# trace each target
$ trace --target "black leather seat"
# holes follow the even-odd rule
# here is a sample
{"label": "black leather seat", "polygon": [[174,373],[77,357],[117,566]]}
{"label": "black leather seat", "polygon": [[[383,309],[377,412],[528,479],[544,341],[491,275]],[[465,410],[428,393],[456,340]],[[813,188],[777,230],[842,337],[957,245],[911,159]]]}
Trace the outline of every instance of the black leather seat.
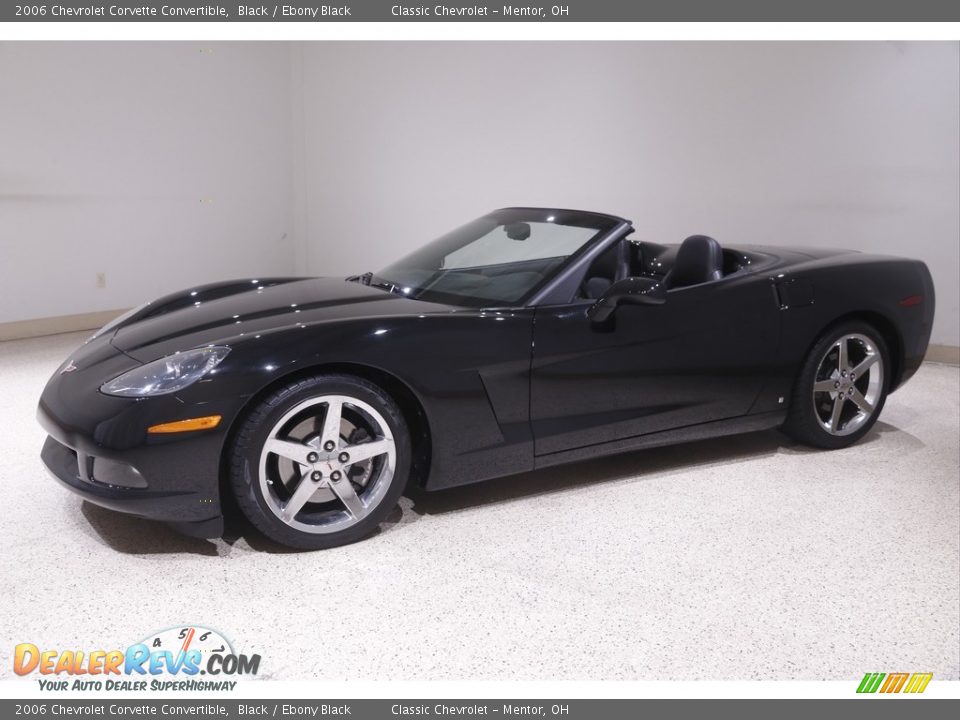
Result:
{"label": "black leather seat", "polygon": [[669,289],[696,285],[721,279],[723,275],[722,269],[723,263],[722,248],[716,240],[708,236],[702,235],[693,235],[684,240],[678,249],[673,269],[665,277],[664,284]]}

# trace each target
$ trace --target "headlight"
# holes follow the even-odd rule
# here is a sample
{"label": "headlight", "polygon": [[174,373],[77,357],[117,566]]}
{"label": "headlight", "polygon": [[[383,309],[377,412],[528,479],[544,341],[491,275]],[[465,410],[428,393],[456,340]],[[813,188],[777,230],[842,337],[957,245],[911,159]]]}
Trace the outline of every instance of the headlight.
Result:
{"label": "headlight", "polygon": [[212,346],[179,353],[154,361],[128,372],[102,385],[100,390],[106,394],[124,397],[144,397],[168,394],[182,390],[200,379],[215,368],[230,353],[230,348],[222,346]]}
{"label": "headlight", "polygon": [[87,343],[97,338],[114,329],[119,325],[140,312],[150,304],[150,302],[146,302],[122,314],[109,322],[87,339]]}

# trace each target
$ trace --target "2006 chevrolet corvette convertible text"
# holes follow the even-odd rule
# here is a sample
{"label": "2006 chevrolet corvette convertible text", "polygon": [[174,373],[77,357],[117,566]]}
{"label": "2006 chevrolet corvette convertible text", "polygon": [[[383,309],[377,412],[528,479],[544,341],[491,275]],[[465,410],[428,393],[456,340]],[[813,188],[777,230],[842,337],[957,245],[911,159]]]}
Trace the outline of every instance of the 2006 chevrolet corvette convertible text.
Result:
{"label": "2006 chevrolet corvette convertible text", "polygon": [[222,501],[230,492],[245,515],[266,535],[289,546],[322,549],[369,535],[385,518],[409,483],[434,490],[600,455],[677,442],[776,427],[815,447],[841,449],[868,433],[888,396],[916,371],[926,351],[935,307],[931,275],[920,261],[843,251],[721,245],[699,234],[673,246],[634,240],[630,221],[604,214],[556,209],[508,208],[482,216],[376,273],[347,278],[271,278],[224,282],[198,287],[145,304],[103,327],[53,374],[40,400],[38,418],[49,434],[41,455],[52,474],[71,490],[101,506],[173,523],[183,531],[210,537],[223,533]]}

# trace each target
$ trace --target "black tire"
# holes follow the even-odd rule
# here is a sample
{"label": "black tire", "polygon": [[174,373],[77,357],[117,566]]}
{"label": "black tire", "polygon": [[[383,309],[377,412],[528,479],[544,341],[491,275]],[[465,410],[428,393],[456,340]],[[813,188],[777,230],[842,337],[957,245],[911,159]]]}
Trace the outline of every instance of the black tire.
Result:
{"label": "black tire", "polygon": [[[882,335],[871,325],[858,321],[849,321],[830,328],[816,342],[804,362],[794,386],[783,431],[799,442],[821,449],[840,449],[854,444],[870,431],[882,411],[887,395],[891,368],[888,349]],[[832,363],[826,356],[835,349],[840,338],[859,336],[869,339],[879,357],[880,380],[873,392],[878,395],[872,406],[873,410],[846,434],[835,434],[826,428],[821,420],[822,415],[835,401],[834,396],[820,391],[815,397],[814,385],[819,379],[822,383],[826,378],[818,378]],[[850,415],[861,411],[860,406],[845,399],[841,404],[843,413]],[[860,391],[863,397],[863,389],[868,387],[867,375],[862,375],[852,387],[853,392]],[[835,378],[839,381],[845,378]]]}
{"label": "black tire", "polygon": [[[307,550],[331,548],[355,542],[375,532],[395,506],[406,485],[409,474],[411,453],[409,433],[399,407],[381,388],[361,378],[340,374],[323,374],[299,379],[279,387],[257,404],[241,422],[228,451],[230,485],[239,507],[243,513],[264,535],[288,547]],[[342,530],[321,533],[307,532],[290,526],[276,514],[264,496],[259,476],[261,453],[275,426],[292,409],[305,402],[322,396],[347,396],[363,402],[375,409],[386,422],[393,436],[395,455],[393,474],[375,506],[369,507],[369,513]],[[304,507],[318,507],[308,501]]]}

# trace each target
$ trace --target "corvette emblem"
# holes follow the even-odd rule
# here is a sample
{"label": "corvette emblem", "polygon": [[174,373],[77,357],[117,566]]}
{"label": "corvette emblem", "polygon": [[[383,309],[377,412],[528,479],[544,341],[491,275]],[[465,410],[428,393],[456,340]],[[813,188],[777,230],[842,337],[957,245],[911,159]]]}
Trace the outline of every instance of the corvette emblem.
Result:
{"label": "corvette emblem", "polygon": [[76,365],[71,360],[61,369],[60,374],[64,374],[73,372],[78,369]]}

